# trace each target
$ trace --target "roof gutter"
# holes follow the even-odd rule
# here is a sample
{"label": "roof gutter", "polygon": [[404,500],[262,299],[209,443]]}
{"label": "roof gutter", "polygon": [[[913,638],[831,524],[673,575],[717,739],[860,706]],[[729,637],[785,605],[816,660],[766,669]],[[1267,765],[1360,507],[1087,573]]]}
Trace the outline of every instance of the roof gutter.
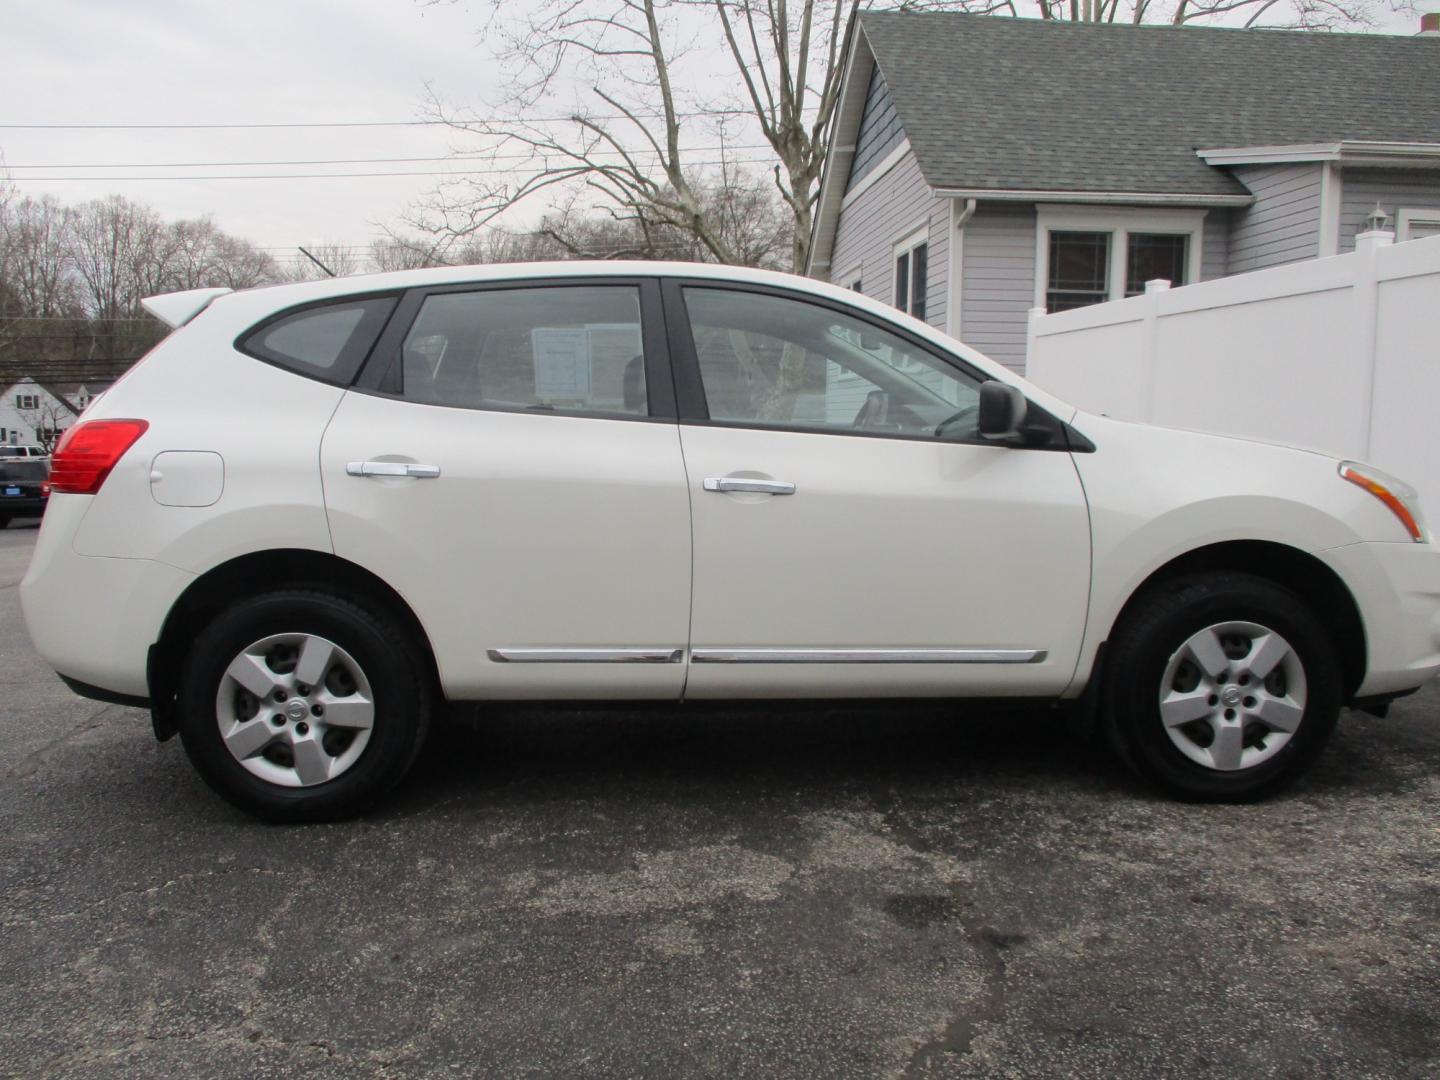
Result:
{"label": "roof gutter", "polygon": [[1440,167],[1440,143],[1392,142],[1350,140],[1328,143],[1272,145],[1202,149],[1195,154],[1209,165],[1218,166],[1336,161],[1353,165],[1378,165],[1424,167]]}
{"label": "roof gutter", "polygon": [[932,193],[935,197],[974,200],[1024,202],[1051,202],[1077,204],[1177,206],[1198,207],[1247,207],[1256,201],[1254,195],[1217,195],[1165,193],[1002,189],[971,189],[933,188]]}

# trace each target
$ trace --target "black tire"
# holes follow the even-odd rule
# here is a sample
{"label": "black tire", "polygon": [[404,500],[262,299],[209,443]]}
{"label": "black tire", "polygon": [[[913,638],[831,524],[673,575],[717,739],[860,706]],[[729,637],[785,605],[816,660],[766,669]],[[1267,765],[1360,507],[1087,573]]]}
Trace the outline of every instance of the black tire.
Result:
{"label": "black tire", "polygon": [[[432,698],[428,669],[408,635],[386,615],[320,590],[286,589],[243,600],[224,610],[198,635],[183,664],[178,684],[178,729],[188,756],[206,782],[232,804],[270,822],[306,822],[341,819],[361,813],[401,780],[418,755],[428,729]],[[373,719],[366,742],[344,772],[310,786],[287,787],[254,774],[229,751],[222,735],[217,703],[227,668],[249,646],[273,635],[316,635],[347,652],[368,682],[373,702]]]}
{"label": "black tire", "polygon": [[[1174,579],[1147,590],[1130,605],[1109,644],[1102,724],[1111,745],[1129,766],[1147,779],[1184,799],[1215,802],[1245,802],[1267,798],[1297,778],[1318,757],[1334,730],[1343,698],[1337,651],[1322,622],[1297,594],[1267,579],[1243,573],[1221,572]],[[1232,717],[1237,713],[1256,764],[1223,771],[1197,762],[1176,744],[1194,734],[1191,743],[1198,746],[1219,721],[1200,720],[1171,736],[1161,716],[1160,693],[1186,689],[1180,679],[1201,675],[1199,664],[1191,664],[1191,675],[1180,671],[1165,685],[1171,661],[1191,638],[1207,628],[1229,623],[1250,623],[1277,633],[1290,647],[1286,666],[1298,662],[1304,685],[1304,705],[1292,733],[1267,752],[1272,734],[1237,709],[1226,712],[1221,700],[1214,714]],[[1244,663],[1235,659],[1217,681],[1238,686]]]}
{"label": "black tire", "polygon": [[0,529],[4,529],[10,524],[11,518],[9,515],[0,515]]}

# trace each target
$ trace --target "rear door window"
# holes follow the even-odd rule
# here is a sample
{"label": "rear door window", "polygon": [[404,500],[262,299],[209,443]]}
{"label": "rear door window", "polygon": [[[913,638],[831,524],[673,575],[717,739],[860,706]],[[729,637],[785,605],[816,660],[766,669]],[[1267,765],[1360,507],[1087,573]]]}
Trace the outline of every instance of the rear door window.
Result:
{"label": "rear door window", "polygon": [[250,332],[239,345],[241,351],[291,371],[327,382],[345,385],[350,382],[377,338],[396,302],[395,297],[371,297],[311,306],[272,318]]}
{"label": "rear door window", "polygon": [[508,288],[434,294],[426,297],[400,348],[398,386],[393,374],[389,388],[408,400],[428,404],[481,409],[624,417],[649,415],[649,397],[644,358],[640,291],[636,286],[607,284]]}

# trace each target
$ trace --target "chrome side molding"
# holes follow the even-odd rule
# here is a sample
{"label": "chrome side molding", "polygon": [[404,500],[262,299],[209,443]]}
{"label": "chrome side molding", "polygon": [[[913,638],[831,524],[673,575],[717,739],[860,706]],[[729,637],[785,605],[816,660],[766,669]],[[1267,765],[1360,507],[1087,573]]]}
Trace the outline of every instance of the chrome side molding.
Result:
{"label": "chrome side molding", "polygon": [[[746,664],[753,663],[823,664],[882,663],[890,664],[1026,664],[1043,662],[1048,654],[1043,650],[949,649],[792,649],[770,648],[711,648],[692,650],[690,660],[696,663]],[[680,663],[684,658],[684,648],[498,648],[486,650],[489,660],[502,663]]]}
{"label": "chrome side molding", "polygon": [[731,663],[847,664],[856,663],[923,664],[1026,664],[1043,662],[1048,654],[1045,650],[1019,649],[793,649],[768,648],[709,648],[691,650],[691,660],[696,663]]}
{"label": "chrome side molding", "polygon": [[652,648],[631,648],[619,649],[597,648],[507,648],[486,650],[489,659],[496,662],[515,663],[679,663],[685,651],[681,648]]}

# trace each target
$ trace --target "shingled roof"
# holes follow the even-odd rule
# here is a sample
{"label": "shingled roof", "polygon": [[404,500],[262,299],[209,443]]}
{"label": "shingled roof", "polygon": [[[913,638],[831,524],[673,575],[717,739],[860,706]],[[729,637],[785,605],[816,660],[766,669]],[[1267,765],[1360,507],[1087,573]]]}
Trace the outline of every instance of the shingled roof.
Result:
{"label": "shingled roof", "polygon": [[1197,158],[1197,149],[1362,140],[1440,143],[1440,41],[1425,38],[1161,26],[1102,25],[942,13],[865,13],[859,25],[887,85],[925,180],[937,189],[1150,192],[1203,195],[1242,195],[1246,190],[1228,173]]}

